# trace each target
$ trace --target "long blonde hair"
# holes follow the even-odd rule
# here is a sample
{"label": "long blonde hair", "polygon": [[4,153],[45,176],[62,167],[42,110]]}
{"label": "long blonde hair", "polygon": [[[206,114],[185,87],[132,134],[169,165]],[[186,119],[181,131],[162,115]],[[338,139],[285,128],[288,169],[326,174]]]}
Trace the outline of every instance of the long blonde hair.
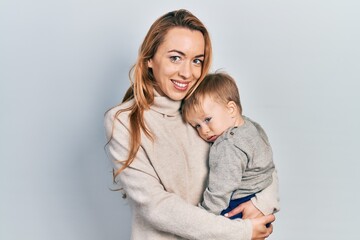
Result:
{"label": "long blonde hair", "polygon": [[[129,115],[130,131],[130,147],[127,159],[118,161],[123,163],[122,167],[113,172],[114,181],[118,174],[131,164],[135,158],[141,143],[141,130],[148,137],[153,140],[153,135],[146,126],[143,117],[144,111],[149,109],[154,101],[154,91],[155,79],[152,73],[152,70],[148,68],[147,64],[149,60],[153,58],[157,50],[163,41],[165,36],[169,30],[175,27],[182,27],[192,30],[199,31],[203,34],[205,43],[205,50],[201,76],[194,86],[189,90],[188,95],[191,94],[209,71],[212,59],[212,48],[209,34],[206,28],[200,20],[187,10],[181,9],[163,15],[154,22],[147,33],[143,42],[140,47],[137,60],[129,72],[129,76],[132,84],[125,94],[122,102],[126,102],[134,98],[134,104],[127,108],[117,111],[115,115],[115,120],[121,112],[130,111]],[[108,143],[112,140],[113,131]]]}

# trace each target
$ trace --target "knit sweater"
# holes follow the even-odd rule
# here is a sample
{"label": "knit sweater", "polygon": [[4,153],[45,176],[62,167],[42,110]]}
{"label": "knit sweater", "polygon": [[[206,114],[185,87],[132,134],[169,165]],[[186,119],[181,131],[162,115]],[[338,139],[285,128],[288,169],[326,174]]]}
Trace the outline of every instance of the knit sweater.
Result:
{"label": "knit sweater", "polygon": [[[119,174],[116,180],[126,194],[132,213],[132,221],[131,240],[140,240],[205,239],[210,240],[251,239],[252,225],[250,220],[231,220],[221,216],[216,216],[197,206],[201,199],[207,183],[208,169],[207,161],[209,145],[202,140],[191,126],[183,122],[179,109],[181,102],[171,100],[166,97],[156,95],[154,102],[150,109],[144,112],[145,123],[155,138],[153,142],[142,133],[141,138],[141,145],[132,164]],[[109,110],[105,116],[105,128],[108,139],[113,136],[107,148],[110,157],[114,163],[115,169],[122,166],[114,160],[123,160],[127,158],[130,138],[128,112],[123,112],[115,118],[115,114],[118,110],[126,108],[133,104],[133,99]],[[275,173],[273,184],[252,199],[255,205],[265,214],[272,213],[278,206],[277,177]]]}
{"label": "knit sweater", "polygon": [[210,149],[209,160],[210,171],[209,176],[209,184],[204,193],[204,197],[202,205],[205,209],[216,214],[220,214],[222,210],[227,208],[231,199],[238,199],[259,192],[270,185],[272,181],[272,174],[275,168],[273,161],[273,156],[271,147],[267,135],[261,126],[243,115],[244,123],[240,126],[230,128],[221,135],[213,144]]}

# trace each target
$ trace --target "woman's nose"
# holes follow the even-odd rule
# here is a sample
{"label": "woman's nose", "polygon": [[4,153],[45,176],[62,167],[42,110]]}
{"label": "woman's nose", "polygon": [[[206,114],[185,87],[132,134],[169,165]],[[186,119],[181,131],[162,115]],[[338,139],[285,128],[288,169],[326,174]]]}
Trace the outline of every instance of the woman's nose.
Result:
{"label": "woman's nose", "polygon": [[179,71],[179,75],[185,79],[187,79],[191,77],[192,71],[192,67],[190,62],[185,61],[181,66]]}

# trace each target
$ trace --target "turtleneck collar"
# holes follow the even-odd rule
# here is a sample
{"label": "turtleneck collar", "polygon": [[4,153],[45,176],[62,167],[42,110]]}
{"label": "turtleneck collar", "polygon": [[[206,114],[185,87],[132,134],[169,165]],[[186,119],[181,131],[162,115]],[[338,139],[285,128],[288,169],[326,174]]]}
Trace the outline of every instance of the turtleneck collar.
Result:
{"label": "turtleneck collar", "polygon": [[162,114],[169,116],[176,116],[180,114],[180,111],[181,101],[176,101],[172,100],[166,96],[160,96],[160,94],[156,91],[154,91],[154,102],[152,106],[149,108],[151,109]]}

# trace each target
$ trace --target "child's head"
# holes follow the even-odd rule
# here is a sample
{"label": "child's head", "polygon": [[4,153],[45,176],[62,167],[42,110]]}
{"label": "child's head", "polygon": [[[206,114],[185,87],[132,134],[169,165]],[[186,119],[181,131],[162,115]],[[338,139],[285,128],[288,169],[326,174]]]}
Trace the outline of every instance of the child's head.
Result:
{"label": "child's head", "polygon": [[232,77],[225,73],[219,72],[218,73],[208,74],[200,85],[196,89],[191,96],[186,99],[182,107],[182,111],[184,120],[190,123],[198,132],[203,139],[209,142],[213,142],[225,131],[229,128],[242,124],[242,110],[239,93],[236,83]]}

